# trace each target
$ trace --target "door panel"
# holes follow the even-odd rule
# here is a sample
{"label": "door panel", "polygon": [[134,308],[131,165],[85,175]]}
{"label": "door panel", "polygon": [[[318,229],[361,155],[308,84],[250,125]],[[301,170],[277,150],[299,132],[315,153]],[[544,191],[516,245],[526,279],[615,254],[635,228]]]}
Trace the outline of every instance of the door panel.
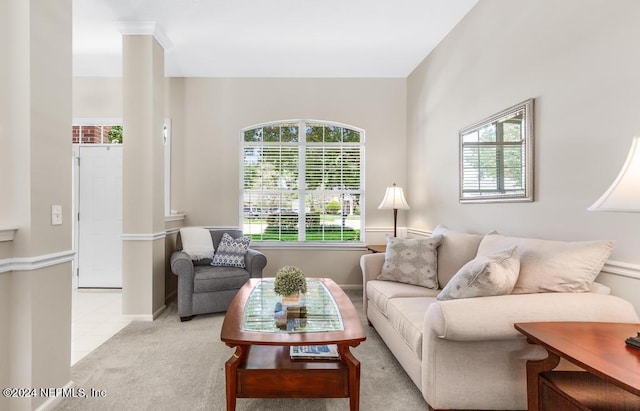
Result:
{"label": "door panel", "polygon": [[122,146],[108,145],[110,146],[80,146],[79,226],[78,257],[79,278],[78,287],[122,288],[122,280]]}

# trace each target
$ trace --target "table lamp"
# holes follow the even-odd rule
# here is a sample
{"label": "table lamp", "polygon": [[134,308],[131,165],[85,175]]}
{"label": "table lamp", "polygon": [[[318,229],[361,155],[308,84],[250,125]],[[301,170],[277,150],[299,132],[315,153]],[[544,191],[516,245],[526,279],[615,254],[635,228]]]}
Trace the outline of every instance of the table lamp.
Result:
{"label": "table lamp", "polygon": [[379,209],[393,209],[394,215],[394,237],[398,236],[397,235],[397,213],[398,209],[406,210],[410,208],[404,196],[402,188],[397,186],[394,182],[393,185],[386,188],[386,192],[383,199],[378,208]]}
{"label": "table lamp", "polygon": [[640,137],[636,137],[632,140],[632,144],[627,158],[623,166],[615,180],[607,190],[588,210],[593,211],[628,212],[640,212]]}
{"label": "table lamp", "polygon": [[[625,212],[640,212],[640,137],[635,137],[632,141],[631,149],[623,166],[615,180],[603,195],[592,205],[587,210],[594,211]],[[627,346],[640,350],[640,332],[638,335],[630,337],[625,340]]]}

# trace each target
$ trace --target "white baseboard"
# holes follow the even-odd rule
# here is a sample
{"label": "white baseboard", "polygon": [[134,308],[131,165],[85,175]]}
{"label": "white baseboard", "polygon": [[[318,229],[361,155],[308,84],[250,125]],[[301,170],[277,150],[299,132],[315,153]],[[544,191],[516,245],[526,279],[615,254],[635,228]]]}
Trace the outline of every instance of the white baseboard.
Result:
{"label": "white baseboard", "polygon": [[[61,394],[53,397],[48,398],[43,404],[36,408],[36,411],[46,411],[53,410],[65,397]],[[70,381],[61,389],[65,392],[70,392],[76,385],[74,381]]]}
{"label": "white baseboard", "polygon": [[145,321],[149,322],[153,321],[161,315],[166,309],[166,305],[164,305],[161,307],[152,314],[123,314],[122,317],[123,318],[130,321]]}
{"label": "white baseboard", "polygon": [[177,290],[174,290],[174,291],[165,296],[165,302],[169,301],[174,298],[177,294]]}
{"label": "white baseboard", "polygon": [[343,284],[345,285],[340,284],[339,286],[344,290],[362,290],[363,288],[362,284]]}

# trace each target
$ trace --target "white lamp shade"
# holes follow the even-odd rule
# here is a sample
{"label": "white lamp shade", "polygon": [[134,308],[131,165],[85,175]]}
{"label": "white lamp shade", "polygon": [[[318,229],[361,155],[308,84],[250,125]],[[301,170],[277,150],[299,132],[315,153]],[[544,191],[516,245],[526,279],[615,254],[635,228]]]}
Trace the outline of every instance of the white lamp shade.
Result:
{"label": "white lamp shade", "polygon": [[631,148],[625,163],[618,175],[612,184],[608,189],[588,210],[593,211],[633,212],[640,212],[640,137],[635,137],[632,142]]}
{"label": "white lamp shade", "polygon": [[379,209],[397,209],[406,210],[410,208],[404,196],[402,188],[395,185],[386,188],[386,192],[384,197],[378,208]]}

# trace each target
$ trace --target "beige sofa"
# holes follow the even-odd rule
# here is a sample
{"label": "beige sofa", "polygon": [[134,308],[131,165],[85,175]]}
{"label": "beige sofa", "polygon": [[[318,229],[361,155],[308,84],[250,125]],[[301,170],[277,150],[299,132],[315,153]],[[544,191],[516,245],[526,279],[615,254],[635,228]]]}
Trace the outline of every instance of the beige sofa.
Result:
{"label": "beige sofa", "polygon": [[[433,233],[443,237],[437,249],[437,264],[438,289],[432,289],[416,285],[378,279],[385,263],[385,254],[368,254],[361,257],[363,277],[364,309],[370,323],[376,330],[423,395],[431,409],[450,409],[523,410],[527,408],[525,367],[526,361],[546,358],[546,352],[538,346],[528,344],[523,336],[513,328],[514,322],[547,321],[577,321],[638,322],[638,317],[631,303],[609,294],[608,287],[588,280],[588,289],[581,292],[541,292],[443,300],[435,298],[465,264],[480,254],[485,236],[455,232],[440,226]],[[585,261],[581,243],[565,244],[535,240],[533,244],[527,244],[528,240],[511,237],[492,238],[494,243],[511,242],[517,244],[520,261],[520,276],[536,268],[540,261],[561,264],[565,261],[569,270],[577,264],[576,272],[585,268],[581,266]],[[541,259],[540,252],[549,254],[549,248],[559,248],[560,256],[546,255]],[[561,287],[573,287],[562,279]],[[552,275],[545,272],[542,284]],[[538,268],[543,271],[549,267]]]}

